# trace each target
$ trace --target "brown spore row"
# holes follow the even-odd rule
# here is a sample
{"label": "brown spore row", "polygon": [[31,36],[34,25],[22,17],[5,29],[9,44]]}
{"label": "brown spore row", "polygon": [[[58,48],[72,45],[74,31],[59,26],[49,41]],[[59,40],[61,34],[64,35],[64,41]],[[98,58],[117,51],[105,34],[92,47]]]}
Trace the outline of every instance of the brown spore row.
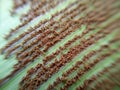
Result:
{"label": "brown spore row", "polygon": [[[34,27],[30,27],[30,29],[19,36],[13,40],[8,43],[4,48],[3,47],[1,51],[2,51],[3,54],[9,47],[10,49],[10,46],[14,44],[20,40],[22,39],[22,44],[25,44],[29,39],[33,39],[32,38],[40,33],[44,32],[44,30],[49,29],[47,28],[51,26],[56,23],[58,23],[53,19],[56,17],[61,14],[63,14],[63,16],[66,16],[66,14],[65,14],[70,7],[76,4],[76,2],[72,4],[71,4],[63,10],[59,12],[58,12],[52,16],[53,17],[49,20],[45,19],[47,20],[42,21],[37,25]],[[26,35],[30,35],[29,36],[24,39],[24,38]],[[43,25],[46,25],[44,24],[48,23],[48,25],[46,26]],[[40,27],[43,26],[45,26],[44,27]],[[69,12],[68,14],[70,14]]]}
{"label": "brown spore row", "polygon": [[21,7],[27,3],[31,1],[32,0],[13,0],[14,4],[13,10],[14,12],[17,8]]}
{"label": "brown spore row", "polygon": [[[104,89],[105,90],[110,89],[108,90],[113,90],[116,86],[120,86],[120,82],[119,84],[120,78],[119,77],[120,75],[119,68],[116,72],[112,73],[110,73],[110,74],[107,78],[100,81],[95,84],[94,88],[97,88],[95,89],[99,88],[99,90]],[[120,60],[118,63],[120,64]],[[104,82],[105,84],[106,85],[103,84]]]}
{"label": "brown spore row", "polygon": [[[9,39],[11,36],[14,35],[15,33],[18,32],[20,28],[24,27],[27,24],[35,18],[36,18],[38,15],[34,13],[32,13],[35,14],[35,15],[32,15],[31,17],[23,21],[22,24],[20,24],[20,25],[10,31],[8,35],[5,36],[5,39]],[[59,4],[60,3],[52,4],[52,7],[54,7],[57,6],[57,4]],[[35,10],[33,12],[35,12]],[[51,2],[52,3],[52,2]],[[50,7],[51,8],[51,7]],[[36,9],[37,10],[37,9]],[[46,11],[45,12],[46,12]],[[35,15],[36,15],[36,16]]]}
{"label": "brown spore row", "polygon": [[[98,83],[98,84],[94,87],[99,88],[99,90],[104,89],[108,90],[106,89],[110,90],[114,90],[114,88],[116,88],[118,86],[116,82],[111,80],[110,79],[110,78],[106,79]],[[112,77],[114,78],[110,77],[113,79],[117,78],[116,77]],[[102,84],[105,83],[106,83],[106,85]],[[119,73],[118,75],[120,75]],[[119,81],[119,78],[118,79]]]}
{"label": "brown spore row", "polygon": [[[88,22],[92,22],[90,23],[96,22],[97,23],[97,27],[99,27],[99,24],[103,22],[104,21],[105,21],[109,18],[114,14],[117,13],[117,12],[119,8],[118,7],[114,8],[109,6],[106,8],[107,9],[103,11],[103,9],[106,7],[99,7],[99,9],[95,11],[96,10],[92,11],[91,11],[90,15],[88,12],[87,16],[90,18],[86,18]],[[109,3],[108,2],[108,4],[109,4]],[[111,10],[112,10],[112,11],[111,12]],[[109,13],[109,14],[108,15],[108,13]]]}
{"label": "brown spore row", "polygon": [[[100,51],[102,51],[104,48],[109,48],[108,45],[104,45],[102,46],[102,49],[98,50],[98,51],[93,51],[93,52],[91,52],[90,54],[88,54],[88,56],[85,56],[85,58],[83,59],[82,61],[79,61],[79,63],[82,63],[84,61],[84,59],[86,60],[90,59],[88,57],[89,57],[89,55],[91,56],[93,54],[94,55],[94,54],[97,54],[97,52],[100,53]],[[56,84],[50,85],[50,87],[52,87],[52,88],[55,87],[57,83],[60,83],[60,81],[53,82]],[[73,69],[74,67],[70,69],[68,72],[70,71],[70,72],[72,72],[72,70],[75,70],[75,69]],[[65,77],[66,78],[68,76],[68,74],[65,74],[66,75],[66,77],[63,75],[63,78]],[[118,39],[114,41],[120,41]],[[109,44],[111,44],[111,42]],[[114,42],[115,43],[115,42]],[[114,51],[114,50],[113,51]],[[72,70],[71,69],[72,69]],[[60,79],[60,78],[59,79]],[[62,79],[61,79],[62,80]],[[55,86],[54,85],[55,85]]]}
{"label": "brown spore row", "polygon": [[[20,19],[22,20],[26,19],[25,20],[30,18],[34,19],[33,18],[44,14],[51,9],[55,7],[64,0],[49,0],[47,1],[43,0],[44,3],[46,3],[42,5],[41,3],[42,7],[39,6],[39,4],[36,8],[32,9],[31,10],[31,11],[26,14],[24,18],[24,14],[23,17]],[[31,7],[33,7],[32,5]],[[26,17],[26,15],[27,15],[27,16]]]}
{"label": "brown spore row", "polygon": [[[33,34],[31,36],[35,34],[33,32]],[[21,38],[23,35],[22,33]],[[16,41],[15,39],[14,42]],[[5,45],[8,46],[10,45]],[[28,32],[27,31],[27,33],[28,33]],[[25,35],[25,34],[24,33],[24,35]],[[18,39],[17,38],[17,40],[18,40]],[[26,41],[26,40],[25,39],[25,41]],[[17,45],[17,47],[18,47],[18,46]]]}
{"label": "brown spore row", "polygon": [[[23,19],[28,20],[30,17],[31,20],[35,19],[33,18],[44,14],[49,11],[53,8],[55,8],[58,4],[62,2],[62,0],[59,1],[59,0],[58,1],[56,0],[55,1],[51,0],[51,2],[49,1],[50,2],[49,5],[47,1],[46,7],[45,5],[43,8],[39,8],[32,11],[31,10],[32,14],[31,15],[29,14],[26,14],[29,16]],[[33,14],[33,12],[34,12],[34,13]]]}
{"label": "brown spore row", "polygon": [[[106,46],[106,47],[104,45],[103,46],[101,46],[101,48],[99,50],[94,50],[92,51],[83,57],[81,61],[77,61],[76,64],[73,67],[68,70],[65,73],[63,73],[61,78],[59,78],[60,80],[58,80],[56,79],[56,81],[52,85],[50,85],[50,87],[55,88],[55,85],[57,87],[57,85],[64,82],[63,80],[64,80],[64,78],[67,79],[68,76],[79,68],[80,68],[80,66],[86,63],[87,60],[89,60],[90,58],[93,57],[94,55],[98,54],[103,51],[101,51],[108,48],[110,48]],[[49,87],[48,87],[49,88]],[[48,90],[49,90],[49,89]]]}
{"label": "brown spore row", "polygon": [[[84,81],[83,85],[80,86],[76,89],[79,90],[87,90],[88,87],[89,89],[89,85],[91,89],[92,88],[94,87],[91,87],[91,83],[92,83],[97,80],[98,77],[101,77],[101,75],[105,74],[107,71],[109,74],[108,69],[110,71],[112,67],[113,69],[113,66],[118,66],[115,64],[119,64],[120,60],[118,58],[118,60],[111,64],[109,67],[105,68],[103,69],[105,70],[103,70],[98,73],[96,74],[98,75],[94,75],[90,78]],[[96,51],[97,52],[98,51],[98,54],[103,51],[105,49],[109,49],[106,51],[113,53],[117,52],[115,51],[120,51],[116,49],[112,49],[109,47],[109,43],[110,45],[113,44],[114,45],[117,41],[117,44],[120,39],[119,40],[117,39],[113,39],[112,41],[111,39],[107,45],[100,46],[102,47],[100,49]],[[96,90],[98,89],[96,87],[96,89],[94,88]],[[113,41],[115,42],[110,42]],[[97,53],[94,53],[96,54],[97,54]],[[87,60],[89,60],[88,58]]]}
{"label": "brown spore row", "polygon": [[[72,6],[79,3],[76,3],[79,1],[75,2],[71,4],[63,10],[61,10],[61,11],[56,13],[53,15],[52,16],[50,20],[46,20],[46,24],[48,22],[50,22],[56,17],[61,14],[65,14],[63,13],[65,12]],[[34,27],[38,26],[36,27],[40,26],[42,26],[38,24],[39,25],[37,25]],[[43,22],[44,22],[44,21],[43,20]],[[41,23],[41,22],[40,21],[40,23]],[[31,32],[31,31],[30,30],[30,32]]]}
{"label": "brown spore row", "polygon": [[[59,25],[61,25],[61,26],[65,24],[60,24],[58,22],[58,24],[54,26],[55,27],[50,27],[50,30],[52,28],[53,30],[53,32],[56,36],[57,34],[57,32],[56,32],[59,27]],[[65,23],[64,21],[63,23]],[[64,16],[64,18],[65,18],[65,17]],[[57,23],[57,22],[56,21],[56,23]],[[32,45],[33,45],[33,44],[32,43]]]}
{"label": "brown spore row", "polygon": [[[100,27],[101,23],[105,21],[111,17],[114,14],[118,12],[119,8],[112,8],[111,4],[114,3],[114,0],[109,0],[111,1],[106,3],[108,4],[103,4],[104,0],[96,3],[94,3],[98,9],[92,12],[87,14],[87,17],[83,17],[82,19],[74,20],[72,19],[80,13],[80,10],[78,12],[77,10],[78,8],[74,9],[69,12],[66,11],[70,9],[68,7],[65,9],[53,15],[50,20],[44,20],[34,27],[30,27],[32,28],[28,30],[30,31],[25,32],[18,37],[13,40],[9,43],[2,49],[2,53],[6,53],[5,57],[7,58],[11,56],[12,54],[16,54],[16,56],[19,62],[14,66],[15,70],[7,77],[1,81],[0,82],[0,83],[4,81],[5,79],[13,76],[16,72],[20,70],[24,67],[30,62],[33,61],[42,55],[44,56],[45,53],[53,46],[58,42],[65,38],[68,35],[73,32],[77,29],[83,24],[85,24],[88,26],[94,23],[98,23],[97,24],[96,28]],[[62,54],[59,60],[55,57],[59,54],[67,47],[69,46],[77,40],[81,38],[86,34],[90,32],[91,28],[83,32],[81,36],[77,36],[73,39],[68,41],[64,46],[59,48],[60,49],[50,55],[46,56],[43,60],[43,64],[38,64],[35,68],[31,68],[23,79],[20,84],[21,85],[20,89],[23,90],[26,88],[28,89],[32,89],[32,90],[36,89],[46,81],[54,74],[58,72],[65,64],[70,62],[73,58],[85,49],[93,44],[98,40],[115,31],[120,25],[119,19],[118,21],[107,26],[105,28],[94,35],[91,35],[90,38],[86,39],[83,38],[80,44],[82,41],[82,45],[80,45],[70,48],[70,49],[66,54]],[[6,39],[10,37],[17,32],[20,28],[24,26],[29,22],[38,16],[39,13],[43,13],[47,12],[50,8],[54,8],[56,4],[56,6],[60,3],[59,1],[53,4],[47,5],[47,4],[50,0],[48,2],[44,2],[46,1],[44,0],[40,2],[46,4],[45,8],[42,10],[40,10],[42,6],[42,4],[34,7],[33,9],[31,5],[31,8],[30,15],[24,17],[24,16],[21,18],[26,18],[26,22],[25,20],[20,26],[16,27],[18,29],[13,29],[7,37],[6,35]],[[92,68],[92,66],[96,65],[100,60],[96,59],[95,62],[90,63],[89,65],[84,67],[84,69],[80,71],[76,77],[70,80],[68,80],[64,77],[60,78],[58,77],[55,82],[51,85],[49,85],[48,90],[53,89],[54,86],[59,83],[64,82],[65,83],[65,87],[60,89],[65,89],[65,90],[74,82],[79,78],[85,73]],[[104,55],[99,58],[102,60],[110,55],[112,55],[110,54],[117,51],[115,50],[111,51],[110,49],[110,53]],[[89,56],[83,57],[86,58],[90,57],[95,54],[96,54],[96,51],[94,51],[87,55]],[[64,75],[66,75],[70,74],[70,73],[78,68],[77,64],[76,67],[72,69],[69,70],[72,70],[65,73],[68,73]],[[114,38],[110,43],[118,42],[120,39],[118,36],[115,40]],[[86,8],[90,8],[85,4],[85,6],[83,3],[83,10],[81,10],[81,13],[83,13]],[[96,87],[100,88],[100,84],[102,89],[106,89],[106,86],[105,88],[101,82],[98,86],[97,84]],[[58,15],[62,14],[59,20],[61,22],[55,21],[55,19]],[[47,66],[47,62],[48,64],[54,57],[55,61],[49,66]],[[108,80],[106,82],[106,80],[102,82],[112,85],[112,82]],[[45,27],[41,28],[40,29],[41,25],[45,25],[46,23],[50,23],[45,26]],[[32,4],[40,1],[34,0],[32,0]],[[83,64],[84,60],[78,63],[79,64]],[[21,40],[22,44],[16,41]],[[18,7],[22,6],[23,2],[20,6],[18,4]],[[77,4],[80,8],[81,4]],[[60,32],[56,31],[60,28]],[[10,47],[11,45],[15,45],[14,47]],[[101,2],[104,6],[102,8]],[[97,77],[93,77],[92,80],[96,78]],[[101,8],[98,8],[100,4]],[[86,82],[88,83],[86,80],[85,85],[86,87]],[[20,51],[19,48],[23,50]],[[34,74],[36,76],[33,78]],[[117,77],[115,76],[118,80],[118,75]],[[23,0],[21,1],[25,1],[27,0]],[[120,73],[116,73],[119,75]],[[81,89],[81,87],[77,89]],[[72,3],[70,6],[71,7]],[[24,39],[22,38],[25,37]]]}
{"label": "brown spore row", "polygon": [[[52,59],[52,58],[55,58],[56,55],[57,55],[69,45],[76,41],[76,40],[79,39],[81,36],[77,36],[74,39],[70,40],[64,45],[64,47],[60,47],[60,49],[58,50],[55,53],[53,53],[45,58],[43,61],[44,65],[46,65],[48,61],[49,62],[51,58]],[[83,34],[85,34],[85,32]],[[31,75],[29,74],[29,75]],[[83,35],[82,35],[83,36]],[[36,70],[36,69],[35,69]],[[30,70],[31,71],[31,70]],[[33,70],[32,70],[33,71]]]}
{"label": "brown spore row", "polygon": [[[27,19],[31,17],[32,16],[33,16],[36,11],[36,10],[41,9],[46,6],[47,2],[47,0],[40,0],[42,1],[35,0],[37,1],[33,0],[31,3],[30,9],[28,13],[23,15],[22,14],[21,20],[25,19],[23,18],[27,18]],[[55,0],[50,1],[52,0],[48,0],[48,2],[51,1],[51,2]],[[32,18],[33,18],[34,17],[32,17]]]}
{"label": "brown spore row", "polygon": [[[5,78],[7,78],[13,75],[11,74],[7,77]],[[14,73],[18,70],[14,70],[13,73]],[[26,63],[25,61],[24,63]],[[5,80],[5,79],[4,78],[4,80]]]}
{"label": "brown spore row", "polygon": [[49,64],[47,63],[49,62],[54,58],[61,53],[63,52],[61,51],[63,51],[67,48],[73,44],[71,43],[73,43],[78,40],[86,34],[89,30],[88,29],[86,30],[82,33],[82,35],[75,36],[73,39],[68,41],[63,47],[59,47],[58,51],[57,49],[56,52],[53,53],[47,56],[43,59],[43,64],[45,65]]}
{"label": "brown spore row", "polygon": [[[47,23],[47,20],[43,21],[40,24],[36,25],[34,28],[32,27],[28,31],[22,34],[20,36],[9,42],[4,48],[2,48],[2,53],[5,53],[5,51],[7,51],[7,49],[9,49],[11,45],[13,45],[16,44],[17,41],[19,42],[21,40],[22,42],[21,42],[23,46],[30,39],[32,39],[35,35],[41,34],[42,32],[44,32],[45,28],[44,27],[41,27],[41,29],[39,29],[40,26],[43,26],[44,24]],[[51,24],[50,24],[52,26],[53,24],[55,24],[55,21],[51,20]],[[18,44],[19,47],[21,46],[21,44],[20,45]],[[46,30],[48,27],[46,27]],[[37,30],[35,31],[35,30]],[[38,29],[39,29],[39,30]],[[26,36],[27,36],[27,37]],[[26,37],[26,38],[25,37]]]}
{"label": "brown spore row", "polygon": [[[24,51],[22,51],[23,53],[26,49],[26,47],[29,48],[37,43],[39,43],[37,42],[43,38],[44,38],[42,41],[43,42],[46,40],[55,38],[56,35],[58,35],[57,30],[59,27],[58,28],[58,24],[56,28],[56,25],[53,26],[55,27],[49,27],[51,28],[55,28],[56,30],[57,31],[51,31],[53,30],[50,31],[50,29],[46,30],[43,34],[42,32],[43,35],[39,35],[41,36],[37,38],[38,39],[34,41],[28,45],[27,44],[24,48]],[[49,36],[49,32],[51,32],[53,35],[51,36]],[[45,38],[46,36],[47,38]],[[44,36],[45,37],[43,37],[43,36]],[[47,36],[48,36],[49,37],[47,37]],[[44,39],[45,39],[45,40],[44,41]],[[39,46],[39,45],[38,44],[38,46]]]}
{"label": "brown spore row", "polygon": [[[32,5],[30,6],[34,6],[30,8],[33,10],[35,10],[37,8],[42,8],[44,4],[45,5],[51,0],[46,1],[48,0],[40,0],[42,1],[37,0],[33,0]],[[54,1],[55,0],[53,0],[53,1]]]}
{"label": "brown spore row", "polygon": [[[34,58],[37,58],[35,56],[31,57],[32,58],[31,60],[34,60]],[[39,56],[40,54],[36,55]],[[69,32],[67,32],[67,35]],[[22,64],[20,65],[21,66]],[[23,62],[24,63],[24,61]],[[72,30],[72,29],[71,29]],[[74,29],[73,30],[74,30]],[[62,35],[62,34],[61,34]],[[30,59],[29,60],[30,60]],[[20,67],[19,67],[20,68]]]}
{"label": "brown spore row", "polygon": [[[78,2],[79,3],[81,3],[77,1],[77,2],[76,2],[70,5],[65,9],[61,11],[60,12],[60,13],[64,12],[64,10],[68,9],[68,8],[74,4],[76,4]],[[15,30],[17,30],[27,24],[23,23],[25,22],[21,23],[24,25],[17,26]],[[60,14],[58,13],[57,13],[52,16],[57,16],[55,15]],[[14,30],[11,30],[11,32],[14,32]],[[28,22],[30,21],[25,21]],[[27,18],[27,20],[28,20],[28,19]],[[9,36],[9,35],[8,34],[8,36]]]}
{"label": "brown spore row", "polygon": [[[13,72],[17,72],[15,71],[17,70],[13,71]],[[10,74],[8,77],[11,76]],[[26,63],[26,62],[25,61],[25,63]]]}
{"label": "brown spore row", "polygon": [[[41,72],[39,72],[36,76],[32,81],[32,82],[27,85],[28,81],[26,84],[24,84],[23,88],[26,87],[30,88],[29,87],[28,85],[31,84],[29,85],[34,87],[33,88],[37,86],[35,85],[39,86],[38,85],[43,83],[45,81],[55,73],[63,66],[66,65],[64,64],[68,62],[73,58],[74,58],[75,55],[79,52],[78,47],[80,46],[76,47],[78,46],[75,47],[72,49],[66,54],[61,56],[60,60],[58,61],[59,60],[55,60],[55,62],[53,62],[50,66],[45,68],[46,73],[45,71],[44,73],[44,70],[41,70]],[[41,74],[42,72],[44,76],[42,78]],[[40,77],[39,79],[38,81],[38,77]],[[38,83],[33,82],[35,81]]]}
{"label": "brown spore row", "polygon": [[57,52],[55,52],[50,55],[46,56],[43,60],[43,64],[45,65],[49,62],[59,54],[64,50],[71,45],[73,45],[71,44],[78,40],[86,34],[87,34],[89,30],[88,29],[86,30],[82,33],[82,35],[75,36],[75,38],[73,38],[73,39],[68,41],[64,46],[59,48],[60,49],[55,51]]}
{"label": "brown spore row", "polygon": [[[58,70],[58,66],[60,67],[63,66],[65,63],[66,62],[70,60],[73,58],[73,56],[72,57],[68,57],[68,58],[66,57],[64,58],[65,55],[63,55],[63,57],[61,56],[62,60],[59,60],[59,61],[61,61],[61,63],[58,63],[58,66],[57,65],[58,60],[56,60],[55,62],[50,65],[50,67],[47,68],[50,68],[50,69],[48,69],[49,71],[48,71],[49,73],[47,73],[47,71],[45,67],[46,73],[45,74],[47,75],[44,75],[44,77],[41,79],[38,80],[38,78],[36,78],[36,77],[33,79],[33,81],[32,81],[32,85],[30,84],[31,87],[32,85],[36,85],[35,83],[35,81],[37,81],[38,80],[38,82],[37,82],[37,87],[40,83],[43,83],[43,81],[46,81],[47,78],[46,77],[50,77],[50,75],[56,73],[57,71],[54,71],[54,69],[53,66],[55,66],[55,70]],[[75,54],[76,55],[77,53],[76,52],[80,50],[78,48],[81,47],[78,45],[78,47],[77,46],[74,48],[73,49],[70,49],[73,52],[73,55]],[[93,43],[90,43],[90,40],[88,38],[89,42],[86,41],[85,42],[83,41],[84,43],[87,42],[87,45],[84,44],[86,48],[88,44],[89,45]],[[71,53],[69,54],[69,52],[68,52],[68,56],[72,55]],[[65,60],[65,62],[62,62],[62,61],[64,61],[64,59],[66,59],[67,58],[67,61]],[[24,88],[29,86],[25,84],[25,87]],[[102,37],[98,37],[97,39],[102,38]],[[84,47],[80,48],[80,49],[84,49]],[[78,50],[74,51],[75,49],[76,48]],[[50,69],[52,70],[50,74]],[[40,72],[40,76],[42,72]],[[94,42],[94,41],[91,41],[91,42]],[[44,71],[43,69],[42,71]],[[53,73],[53,71],[55,72]],[[34,88],[35,86],[33,86]],[[52,65],[52,67],[51,66]],[[38,74],[39,75],[39,73]],[[45,77],[45,76],[47,76]],[[39,80],[41,80],[39,81]],[[44,80],[42,81],[42,80]],[[55,65],[56,64],[56,65]],[[61,64],[62,64],[62,65]],[[60,66],[59,66],[60,65]],[[56,67],[57,66],[57,67]],[[51,68],[52,68],[52,69]],[[46,73],[47,73],[47,74]],[[36,75],[37,76],[37,75]]]}
{"label": "brown spore row", "polygon": [[[29,38],[24,40],[24,42],[27,41],[27,40],[33,38],[31,36],[32,36],[36,35],[34,34],[39,32],[35,32],[31,35],[29,36],[31,37]],[[21,46],[21,45],[22,44],[18,45]],[[29,43],[28,47],[30,45]],[[5,45],[8,46],[10,45]],[[22,34],[21,36],[23,36]],[[16,47],[18,47],[17,45]],[[10,51],[12,51],[11,49]],[[83,9],[84,9],[84,8],[83,7]],[[69,14],[69,13],[68,12],[68,14]],[[27,31],[27,33],[28,33],[28,32]],[[24,33],[24,35],[25,35],[25,34]],[[15,39],[15,41],[16,41],[16,40]],[[26,50],[26,49],[25,48],[25,50]]]}
{"label": "brown spore row", "polygon": [[[86,30],[83,32],[82,36],[78,36],[73,39],[73,40],[68,41],[68,43],[65,44],[65,46],[61,48],[62,50],[69,46],[69,44],[71,44],[71,42],[73,42],[75,40],[81,38],[83,35],[87,34],[90,30]],[[53,58],[52,57],[55,57],[55,54],[52,55],[52,56],[47,56],[43,61],[45,60],[46,61],[46,60],[48,61]],[[57,51],[55,53],[56,53],[60,51]],[[91,29],[92,30],[92,29]],[[45,63],[44,64],[45,64]]]}
{"label": "brown spore row", "polygon": [[[44,39],[42,40],[43,42],[48,40],[51,39],[55,38],[55,35],[56,37],[59,33],[63,32],[62,31],[58,33],[57,30],[58,29],[61,27],[59,26],[60,25],[62,26],[63,25],[65,25],[66,22],[63,22],[63,24],[61,24],[58,23],[58,25],[56,25],[53,26],[55,27],[50,27],[50,30],[52,28],[53,29],[52,34],[53,32],[53,36],[49,37],[49,35],[47,39],[46,37],[44,41]],[[33,42],[35,43],[29,44],[31,46],[32,45],[33,47],[33,45],[37,43],[38,39],[37,41]],[[65,28],[63,27],[60,29]],[[27,48],[28,46],[28,45],[26,46]],[[67,19],[67,21],[68,21],[68,20]],[[46,41],[46,43],[47,43],[47,42]],[[24,49],[24,51],[25,51],[25,50]],[[22,50],[22,52],[23,52],[23,51]]]}
{"label": "brown spore row", "polygon": [[[83,62],[84,64],[85,62],[88,58],[88,56],[91,56],[95,54],[97,52],[95,51],[91,51],[88,55],[84,56],[83,61],[78,61],[74,66],[64,73],[63,73],[61,78],[60,78],[58,77],[51,86],[50,84],[48,88],[47,89],[47,90],[51,90],[56,87],[57,87],[58,84],[63,83],[67,81],[67,77],[73,72],[79,68],[81,64],[82,66]],[[59,80],[57,79],[59,78]]]}
{"label": "brown spore row", "polygon": [[120,62],[120,60],[116,60],[115,62],[110,65],[111,66],[106,67],[98,73],[95,75],[94,75],[90,78],[84,81],[83,85],[82,85],[78,87],[77,86],[77,90],[83,90],[92,89],[96,90],[98,89],[92,86],[91,85],[91,84],[99,79],[97,78],[103,76],[107,73],[112,74],[111,69],[115,68],[117,65],[118,67],[118,65]]}
{"label": "brown spore row", "polygon": [[25,63],[26,63],[26,62],[25,61]]}
{"label": "brown spore row", "polygon": [[[72,79],[67,81],[67,82],[65,83],[65,86],[63,88],[61,88],[62,90],[67,90],[71,85],[74,84],[76,81],[80,80],[80,77],[83,76],[85,73],[92,69],[97,63],[112,55],[113,53],[115,53],[115,51],[117,52],[117,50],[113,50],[112,53],[111,52],[108,52],[108,53],[104,54],[99,57],[92,62],[93,62],[87,65],[84,65],[84,68],[80,70],[79,72],[77,73],[77,75],[73,78]],[[113,52],[114,51],[114,52]]]}
{"label": "brown spore row", "polygon": [[[75,21],[72,21],[73,23],[69,22],[68,26],[66,26],[67,27],[62,29],[62,31],[60,32],[60,35],[58,36],[58,38],[53,39],[55,41],[53,42],[54,45],[56,43],[58,42],[57,39],[59,39],[59,36],[60,36],[61,39],[64,38],[68,34],[73,31],[74,29],[73,30],[71,29],[67,31],[68,27],[71,26],[72,24],[74,24],[74,23],[79,23]],[[32,52],[35,48],[39,47],[39,46],[42,46],[40,42],[40,45],[39,44],[31,50]],[[23,51],[23,55],[26,55],[27,54],[27,55],[29,55],[29,53],[31,53],[31,52],[29,52],[27,53],[26,52],[24,53]],[[49,40],[49,36],[47,40],[44,41],[44,42],[46,41]],[[64,33],[64,34],[61,33]],[[48,35],[46,34],[46,35]],[[44,45],[44,43],[43,44]],[[80,25],[80,24],[79,25]],[[71,27],[70,28],[71,28]],[[66,29],[66,30],[65,29]],[[56,36],[56,35],[55,35]],[[63,35],[64,35],[64,36]],[[44,40],[44,39],[43,39]],[[44,52],[44,51],[43,51]],[[25,53],[26,53],[26,54]],[[23,59],[23,58],[22,59]]]}
{"label": "brown spore row", "polygon": [[[107,47],[109,51],[110,49],[108,45],[103,45],[99,50],[90,52],[90,53],[83,58],[82,61],[77,61],[80,63],[77,64],[76,62],[75,66],[79,64],[81,64],[79,65],[86,63],[83,61],[89,60],[92,54],[93,56],[100,53],[101,51],[102,53],[102,50],[106,49]],[[73,74],[72,70],[75,71],[77,69],[74,69],[74,65],[73,67],[64,73],[63,74],[61,78],[64,78],[68,77],[68,75],[72,72]],[[51,88],[52,86],[52,88],[56,86],[57,84],[62,83],[64,82],[61,81],[55,81],[53,85],[50,85]],[[110,51],[113,53],[114,53],[117,51],[115,50]],[[79,86],[81,87],[77,90],[82,90],[84,89],[79,89],[83,87]],[[66,88],[62,89],[64,88],[60,88],[63,90],[66,90]],[[107,54],[103,56],[109,55],[110,54]],[[111,42],[108,44],[113,44]],[[92,79],[93,81],[94,76]],[[119,51],[119,50],[118,49],[118,51]],[[61,80],[62,80],[63,79],[61,79]],[[74,81],[74,80],[73,79],[73,81]],[[72,84],[72,83],[71,82],[71,84]],[[86,85],[86,84],[85,83],[85,85]],[[48,88],[48,90],[49,90],[49,89]],[[85,90],[86,90],[86,89],[85,88]]]}

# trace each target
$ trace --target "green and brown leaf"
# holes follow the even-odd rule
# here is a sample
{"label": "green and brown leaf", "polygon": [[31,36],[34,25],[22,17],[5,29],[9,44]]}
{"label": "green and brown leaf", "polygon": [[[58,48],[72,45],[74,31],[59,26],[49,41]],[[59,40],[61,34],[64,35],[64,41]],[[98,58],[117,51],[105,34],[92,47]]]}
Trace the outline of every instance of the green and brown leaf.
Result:
{"label": "green and brown leaf", "polygon": [[120,0],[107,0],[109,1],[101,0],[0,0],[0,36],[0,90],[120,90],[120,34]]}

